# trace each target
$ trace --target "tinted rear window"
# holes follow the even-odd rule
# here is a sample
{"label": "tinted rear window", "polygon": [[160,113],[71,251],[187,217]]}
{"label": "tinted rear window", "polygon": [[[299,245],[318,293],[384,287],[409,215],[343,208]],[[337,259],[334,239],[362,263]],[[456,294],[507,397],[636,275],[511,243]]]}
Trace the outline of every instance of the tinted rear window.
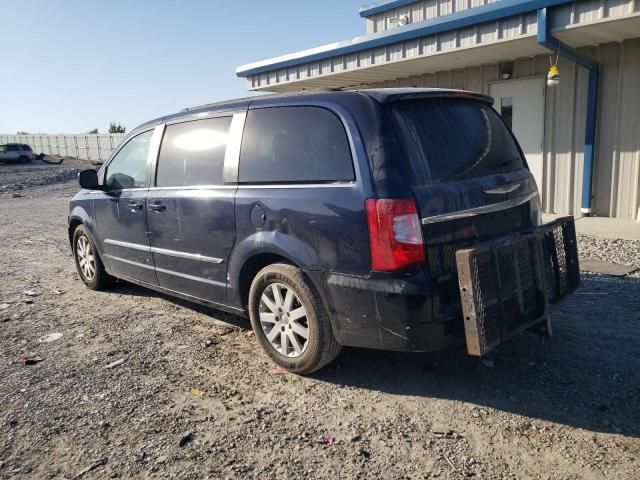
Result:
{"label": "tinted rear window", "polygon": [[156,186],[163,187],[218,185],[223,184],[223,168],[227,141],[227,137],[231,122],[231,117],[222,117],[175,124],[167,126],[163,138],[158,161],[156,180]]}
{"label": "tinted rear window", "polygon": [[354,173],[349,145],[346,133],[338,117],[326,109],[314,107],[278,107],[252,110],[249,111],[243,136],[239,169],[239,181],[246,183],[277,183],[349,181],[354,179]]}
{"label": "tinted rear window", "polygon": [[408,161],[408,177],[412,185],[419,186],[450,180],[476,177],[516,170],[524,167],[522,156],[510,133],[493,108],[482,103],[465,100],[451,99],[430,99],[399,102],[388,107],[389,114],[392,119]]}

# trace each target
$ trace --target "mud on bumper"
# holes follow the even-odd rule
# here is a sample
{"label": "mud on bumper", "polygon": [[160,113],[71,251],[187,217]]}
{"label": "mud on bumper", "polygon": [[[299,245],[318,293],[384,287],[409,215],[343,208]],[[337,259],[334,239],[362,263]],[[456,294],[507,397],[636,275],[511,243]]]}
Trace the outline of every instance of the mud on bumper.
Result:
{"label": "mud on bumper", "polygon": [[492,240],[456,252],[459,285],[464,319],[465,334],[468,352],[472,355],[484,355],[508,338],[520,332],[540,325],[550,333],[549,317],[551,306],[573,291],[580,281],[574,217],[564,217],[524,233]]}

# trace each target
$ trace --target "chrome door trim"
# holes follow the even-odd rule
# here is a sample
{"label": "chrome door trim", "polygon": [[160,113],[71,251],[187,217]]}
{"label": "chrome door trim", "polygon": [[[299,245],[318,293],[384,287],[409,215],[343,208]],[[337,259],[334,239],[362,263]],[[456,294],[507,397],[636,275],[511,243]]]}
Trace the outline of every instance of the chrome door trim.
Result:
{"label": "chrome door trim", "polygon": [[141,263],[119,257],[112,255],[108,254],[104,254],[103,256],[112,260],[113,260],[143,268],[151,270],[155,270],[154,266]]}
{"label": "chrome door trim", "polygon": [[247,183],[220,185],[199,185],[172,187],[151,187],[147,190],[150,192],[167,190],[178,191],[203,190],[224,190],[247,189],[283,189],[294,188],[298,189],[303,188],[352,188],[356,186],[356,183],[352,181],[347,182],[321,183],[296,183],[288,184],[284,183],[252,184]]}
{"label": "chrome door trim", "polygon": [[144,264],[108,254],[104,254],[104,257],[117,261],[144,268],[148,269],[152,269],[158,272],[181,277],[196,281],[197,281],[223,287],[227,287],[227,284],[203,278],[181,273]]}
{"label": "chrome door trim", "polygon": [[202,254],[194,254],[185,252],[177,251],[155,247],[150,247],[150,251],[154,253],[182,258],[200,261],[218,264],[223,263],[223,259],[201,255]]}
{"label": "chrome door trim", "polygon": [[240,183],[237,185],[238,189],[289,189],[293,188],[297,189],[306,188],[352,188],[356,187],[356,182],[352,181],[346,181],[348,182],[325,183],[296,183],[288,184],[284,183],[258,184],[246,184]]}
{"label": "chrome door trim", "polygon": [[149,174],[149,181],[147,187],[155,184],[155,179],[150,178],[153,173],[153,168],[158,157],[161,143],[165,128],[165,124],[161,123],[154,128],[154,132],[151,139],[150,144],[147,161],[147,166]]}
{"label": "chrome door trim", "polygon": [[138,244],[127,242],[120,241],[112,239],[104,239],[104,243],[132,249],[147,252],[151,251],[149,246]]}
{"label": "chrome door trim", "polygon": [[[105,239],[104,243],[137,250],[153,253],[170,256],[218,264],[223,263],[223,259],[184,252],[165,249],[138,244],[110,239]],[[162,271],[159,268],[157,270]]]}
{"label": "chrome door trim", "polygon": [[208,190],[233,190],[237,189],[237,185],[194,185],[186,186],[164,187],[151,187],[147,190],[150,192],[159,191],[185,191]]}
{"label": "chrome door trim", "polygon": [[512,199],[497,203],[474,208],[470,209],[422,218],[422,223],[423,225],[438,223],[450,220],[460,219],[511,208],[525,203],[538,196],[538,192],[534,191],[526,195]]}
{"label": "chrome door trim", "polygon": [[203,278],[170,270],[157,267],[154,269],[158,272],[180,277],[195,281],[201,282],[217,286],[223,287],[227,287],[226,283],[216,281]]}
{"label": "chrome door trim", "polygon": [[245,109],[245,111],[233,114],[231,124],[228,132],[226,149],[225,152],[223,176],[223,182],[227,184],[236,184],[238,177],[238,169],[241,146],[242,139],[247,113]]}

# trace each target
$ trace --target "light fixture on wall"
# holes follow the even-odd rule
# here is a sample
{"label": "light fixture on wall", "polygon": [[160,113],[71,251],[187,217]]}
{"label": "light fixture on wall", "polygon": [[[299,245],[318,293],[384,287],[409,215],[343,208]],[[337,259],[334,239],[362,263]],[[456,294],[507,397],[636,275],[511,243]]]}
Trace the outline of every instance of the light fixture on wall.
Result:
{"label": "light fixture on wall", "polygon": [[503,80],[507,80],[511,78],[513,73],[513,63],[511,62],[507,62],[509,63],[505,63],[501,64],[501,76]]}
{"label": "light fixture on wall", "polygon": [[399,26],[404,26],[408,24],[409,22],[409,17],[406,15],[400,15],[397,17],[389,18],[388,22],[393,25],[393,24],[397,24]]}

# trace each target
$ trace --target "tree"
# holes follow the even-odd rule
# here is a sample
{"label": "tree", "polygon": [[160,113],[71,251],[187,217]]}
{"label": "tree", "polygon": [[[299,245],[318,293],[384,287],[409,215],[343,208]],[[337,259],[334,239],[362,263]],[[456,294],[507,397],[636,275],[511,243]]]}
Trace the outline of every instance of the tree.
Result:
{"label": "tree", "polygon": [[87,133],[92,134],[97,134],[99,133],[98,128],[95,128],[91,130]]}
{"label": "tree", "polygon": [[29,135],[29,133],[25,131],[19,131],[15,134],[20,135]]}
{"label": "tree", "polygon": [[111,133],[125,133],[126,129],[127,128],[118,123],[112,121],[110,124],[108,132]]}

